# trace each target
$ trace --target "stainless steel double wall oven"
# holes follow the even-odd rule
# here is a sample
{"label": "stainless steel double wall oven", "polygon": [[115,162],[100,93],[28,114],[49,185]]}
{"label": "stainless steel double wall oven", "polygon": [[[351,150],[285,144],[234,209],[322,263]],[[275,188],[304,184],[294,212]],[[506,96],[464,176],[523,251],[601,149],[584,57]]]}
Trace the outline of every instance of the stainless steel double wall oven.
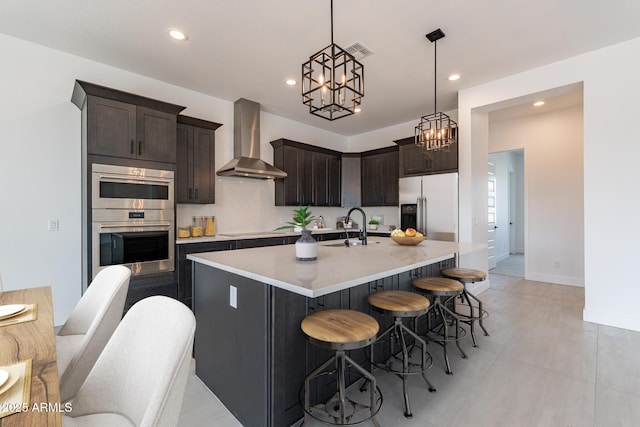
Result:
{"label": "stainless steel double wall oven", "polygon": [[103,267],[120,264],[129,267],[134,275],[140,275],[174,271],[175,214],[174,209],[174,171],[99,164],[93,163],[91,175],[92,213],[91,239],[92,269],[91,276],[94,277]]}

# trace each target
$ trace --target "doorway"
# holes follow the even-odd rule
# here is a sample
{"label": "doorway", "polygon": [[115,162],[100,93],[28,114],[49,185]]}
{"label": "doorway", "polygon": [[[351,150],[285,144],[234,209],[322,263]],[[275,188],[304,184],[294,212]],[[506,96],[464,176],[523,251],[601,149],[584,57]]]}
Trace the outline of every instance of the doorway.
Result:
{"label": "doorway", "polygon": [[515,150],[489,154],[490,169],[493,173],[489,175],[488,196],[488,224],[490,229],[488,235],[488,246],[494,246],[493,250],[489,251],[489,257],[493,256],[493,260],[489,260],[489,273],[521,277],[525,277],[525,255],[524,232],[525,217],[524,200],[524,149]]}

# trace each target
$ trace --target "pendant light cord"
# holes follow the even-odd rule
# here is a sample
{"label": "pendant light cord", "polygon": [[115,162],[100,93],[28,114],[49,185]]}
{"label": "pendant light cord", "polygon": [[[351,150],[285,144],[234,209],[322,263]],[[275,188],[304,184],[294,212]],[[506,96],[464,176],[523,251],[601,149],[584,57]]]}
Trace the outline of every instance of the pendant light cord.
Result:
{"label": "pendant light cord", "polygon": [[334,43],[333,30],[333,0],[331,0],[331,5],[330,9],[331,13],[331,45],[335,44]]}
{"label": "pendant light cord", "polygon": [[437,113],[437,39],[434,43],[434,114]]}

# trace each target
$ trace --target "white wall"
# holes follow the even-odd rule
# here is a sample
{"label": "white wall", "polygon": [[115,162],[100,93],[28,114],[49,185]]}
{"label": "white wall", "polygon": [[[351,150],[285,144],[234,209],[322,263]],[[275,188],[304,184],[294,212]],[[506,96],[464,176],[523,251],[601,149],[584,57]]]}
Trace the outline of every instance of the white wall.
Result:
{"label": "white wall", "polygon": [[584,210],[583,149],[583,118],[582,105],[509,120],[491,121],[489,129],[489,152],[524,149],[525,197],[525,248],[526,260],[525,279],[580,286],[584,285]]}
{"label": "white wall", "polygon": [[[0,34],[0,50],[4,59],[0,71],[0,142],[0,198],[2,205],[0,213],[0,270],[5,290],[52,285],[55,321],[58,325],[64,322],[81,296],[81,215],[80,165],[81,113],[70,101],[75,79],[83,80],[187,107],[183,114],[224,124],[216,132],[216,166],[220,167],[232,159],[233,103],[165,83],[8,36]],[[271,229],[290,217],[290,208],[275,208],[273,182],[220,177],[216,184],[216,204],[199,207],[178,208],[178,215],[195,213],[215,215],[219,221],[218,231],[246,231]],[[283,137],[344,151],[348,144],[347,138],[268,114],[262,114],[261,152],[263,160],[272,161],[273,151],[268,141]],[[314,215],[323,215],[333,222],[337,216],[346,215],[346,208],[313,209]],[[368,209],[368,214],[385,214],[385,220],[397,222],[397,208]],[[47,232],[48,219],[59,219],[60,232]]]}
{"label": "white wall", "polygon": [[[486,175],[487,145],[484,141],[487,131],[483,124],[484,109],[500,102],[580,82],[584,84],[584,217],[585,320],[640,331],[640,314],[634,302],[640,297],[640,278],[628,274],[627,269],[636,264],[639,256],[640,226],[636,219],[640,203],[637,193],[637,159],[640,153],[637,137],[640,132],[640,84],[637,77],[640,73],[640,62],[636,59],[640,48],[640,39],[632,40],[462,91],[459,95],[461,222],[461,239],[482,243],[487,238],[473,230],[486,228],[486,222],[474,224],[474,218],[481,218],[486,206],[486,193],[474,189],[474,178]],[[486,268],[486,258],[475,257],[466,261]]]}

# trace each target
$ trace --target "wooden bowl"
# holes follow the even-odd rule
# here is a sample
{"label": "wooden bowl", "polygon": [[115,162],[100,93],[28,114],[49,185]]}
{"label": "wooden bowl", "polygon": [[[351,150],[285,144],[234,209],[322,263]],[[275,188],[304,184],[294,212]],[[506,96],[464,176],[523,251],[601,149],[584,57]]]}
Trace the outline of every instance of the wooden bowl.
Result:
{"label": "wooden bowl", "polygon": [[425,238],[424,236],[409,237],[395,236],[391,236],[391,239],[395,242],[401,245],[406,245],[411,246],[416,245],[422,242]]}

